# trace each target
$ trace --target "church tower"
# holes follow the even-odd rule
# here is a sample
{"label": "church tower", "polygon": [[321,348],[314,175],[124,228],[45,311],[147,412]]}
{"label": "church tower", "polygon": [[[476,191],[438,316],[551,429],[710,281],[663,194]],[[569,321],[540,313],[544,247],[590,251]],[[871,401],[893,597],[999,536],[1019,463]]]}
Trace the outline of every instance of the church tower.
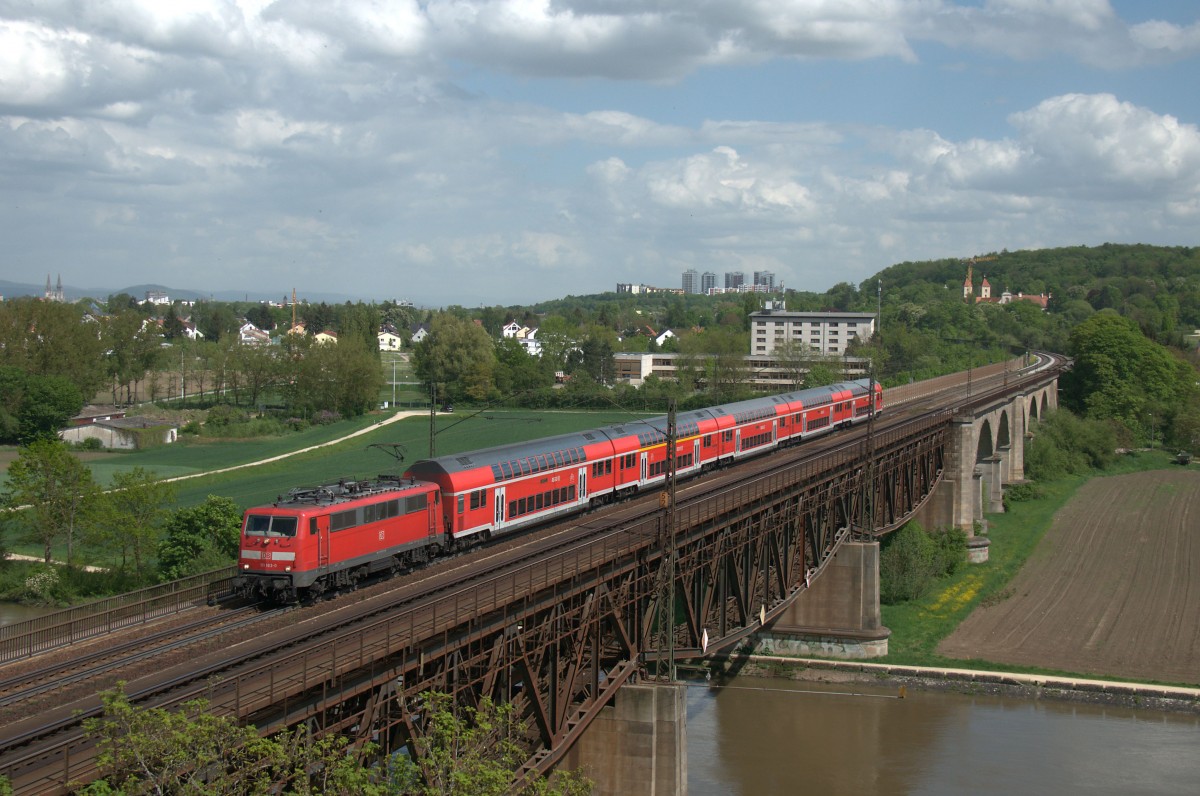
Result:
{"label": "church tower", "polygon": [[963,287],[963,300],[968,303],[972,303],[973,297],[973,263],[968,264],[968,272]]}

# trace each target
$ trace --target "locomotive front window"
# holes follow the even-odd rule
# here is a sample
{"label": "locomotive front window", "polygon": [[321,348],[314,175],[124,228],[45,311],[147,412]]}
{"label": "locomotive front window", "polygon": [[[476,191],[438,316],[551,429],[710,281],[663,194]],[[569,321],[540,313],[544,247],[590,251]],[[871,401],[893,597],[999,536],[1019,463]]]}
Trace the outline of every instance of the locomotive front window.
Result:
{"label": "locomotive front window", "polygon": [[295,537],[297,528],[297,518],[266,515],[248,515],[246,529],[246,535],[280,537]]}

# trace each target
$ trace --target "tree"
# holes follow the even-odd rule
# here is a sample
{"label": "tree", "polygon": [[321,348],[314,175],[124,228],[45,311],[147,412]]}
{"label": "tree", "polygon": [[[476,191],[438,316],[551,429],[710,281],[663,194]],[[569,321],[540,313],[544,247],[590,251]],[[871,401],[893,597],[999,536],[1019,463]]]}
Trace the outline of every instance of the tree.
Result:
{"label": "tree", "polygon": [[83,398],[75,383],[63,376],[42,376],[27,374],[18,368],[10,366],[0,366],[0,441],[13,442],[29,442],[39,438],[55,438],[58,431],[66,425],[69,418],[79,413],[83,405]]}
{"label": "tree", "polygon": [[416,766],[411,763],[408,773],[399,778],[412,783],[405,791],[423,796],[499,796],[510,793],[550,796],[583,796],[592,792],[592,783],[577,772],[559,772],[551,782],[532,775],[514,787],[513,775],[525,761],[527,754],[520,741],[528,729],[518,718],[511,704],[498,704],[485,697],[475,709],[456,709],[450,696],[438,693],[423,694],[424,710],[428,717],[424,735],[416,743],[422,776],[418,778]]}
{"label": "tree", "polygon": [[1157,423],[1166,425],[1165,408],[1187,406],[1195,400],[1195,373],[1189,366],[1173,357],[1166,348],[1145,337],[1133,321],[1107,310],[1097,313],[1074,329],[1070,338],[1070,352],[1075,359],[1072,369],[1062,376],[1063,398],[1067,407],[1096,419],[1113,419],[1134,430],[1146,427],[1146,414],[1160,407]]}
{"label": "tree", "polygon": [[76,532],[98,499],[99,491],[90,471],[59,440],[39,439],[20,449],[16,460],[9,466],[7,490],[4,495],[4,503],[11,508],[25,506],[21,518],[29,538],[43,545],[45,563],[51,563],[54,544],[66,542],[67,562],[71,563]]}
{"label": "tree", "polygon": [[175,490],[174,485],[159,479],[154,474],[140,467],[136,467],[129,471],[116,473],[112,478],[111,488],[98,503],[94,532],[95,536],[108,550],[120,550],[122,571],[126,568],[129,558],[133,560],[135,574],[140,578],[147,555],[156,547],[167,512],[166,506],[174,500]]}
{"label": "tree", "polygon": [[159,358],[162,336],[156,325],[150,322],[135,310],[126,310],[107,319],[103,328],[103,339],[108,352],[106,358],[108,373],[111,379],[113,403],[118,403],[120,387],[125,389],[125,403],[133,402],[133,385],[142,379]]}
{"label": "tree", "polygon": [[58,431],[65,427],[69,419],[81,411],[84,400],[76,385],[64,376],[33,376],[27,382],[19,414],[20,419],[21,439],[26,442],[39,438],[55,438]]}
{"label": "tree", "polygon": [[204,699],[191,700],[175,710],[134,706],[123,692],[123,682],[116,689],[100,693],[104,709],[102,716],[83,720],[84,732],[97,743],[99,767],[105,778],[86,786],[80,793],[109,796],[115,793],[193,794],[271,793],[316,795],[352,793],[379,796],[388,792],[385,769],[361,767],[356,756],[349,753],[348,742],[341,737],[311,738],[306,726],[263,739],[253,726],[240,726],[234,717],[213,715]]}
{"label": "tree", "polygon": [[166,522],[163,537],[158,546],[158,565],[161,580],[168,581],[226,566],[236,559],[240,541],[242,511],[231,499],[210,494],[203,504],[177,509]]}
{"label": "tree", "polygon": [[485,330],[470,321],[446,312],[434,317],[429,335],[414,350],[414,372],[428,385],[435,385],[439,396],[452,401],[468,398],[478,401],[485,400],[490,392],[496,362],[493,342]]}
{"label": "tree", "polygon": [[61,376],[73,381],[85,400],[89,400],[104,386],[105,372],[100,326],[93,320],[88,320],[77,306],[67,304],[29,299],[16,299],[0,303],[0,365],[14,366],[28,374],[42,376]]}
{"label": "tree", "polygon": [[524,723],[515,719],[511,706],[498,706],[485,699],[477,710],[454,711],[449,697],[439,694],[425,695],[426,734],[418,741],[422,767],[407,757],[396,756],[383,765],[364,766],[359,761],[377,755],[378,747],[370,742],[353,751],[343,736],[312,737],[306,725],[263,738],[253,726],[240,726],[233,717],[213,715],[205,699],[190,700],[175,710],[132,705],[119,682],[116,688],[102,693],[103,715],[83,720],[84,731],[96,744],[102,778],[79,791],[90,796],[110,796],[115,793],[194,794],[274,793],[313,796],[340,794],[436,796],[486,796],[515,793],[531,796],[586,796],[593,785],[578,772],[556,772],[549,780],[532,775],[514,785],[514,777],[527,756],[518,741],[526,731]]}

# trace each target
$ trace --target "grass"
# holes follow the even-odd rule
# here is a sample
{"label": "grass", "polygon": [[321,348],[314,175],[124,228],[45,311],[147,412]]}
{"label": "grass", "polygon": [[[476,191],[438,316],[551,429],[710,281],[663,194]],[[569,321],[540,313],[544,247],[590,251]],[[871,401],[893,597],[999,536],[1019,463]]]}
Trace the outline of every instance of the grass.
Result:
{"label": "grass", "polygon": [[1003,600],[1011,580],[1034,552],[1052,523],[1055,515],[1088,479],[1176,467],[1162,450],[1124,456],[1106,471],[1067,477],[1051,482],[1038,482],[1041,498],[1012,504],[1007,513],[988,516],[989,561],[961,568],[955,575],[941,580],[933,594],[916,601],[882,607],[883,624],[891,630],[888,655],[879,661],[892,664],[981,669],[1000,671],[1021,671],[1065,675],[1070,673],[975,660],[967,661],[938,655],[936,648],[977,606]]}
{"label": "grass", "polygon": [[[338,480],[342,477],[370,477],[378,474],[402,472],[406,467],[381,449],[369,447],[374,443],[403,445],[408,463],[428,455],[429,417],[419,416],[384,426],[347,441],[305,453],[297,453],[281,461],[214,475],[204,475],[176,483],[176,507],[200,504],[209,495],[228,496],[244,508],[269,502],[293,487]],[[100,483],[107,484],[114,473],[140,466],[163,477],[196,473],[269,458],[340,438],[354,431],[377,424],[386,415],[378,413],[277,437],[243,440],[218,440],[186,438],[179,443],[138,452],[81,454]],[[476,414],[464,412],[436,417],[436,453],[442,455],[592,428],[631,419],[629,412],[552,412],[532,410],[491,410]],[[41,545],[20,542],[10,532],[3,541],[11,552],[41,557]],[[106,563],[102,552],[77,548],[75,559],[80,564]],[[0,452],[5,467],[15,456],[15,448]],[[54,551],[55,559],[65,559],[65,547]]]}

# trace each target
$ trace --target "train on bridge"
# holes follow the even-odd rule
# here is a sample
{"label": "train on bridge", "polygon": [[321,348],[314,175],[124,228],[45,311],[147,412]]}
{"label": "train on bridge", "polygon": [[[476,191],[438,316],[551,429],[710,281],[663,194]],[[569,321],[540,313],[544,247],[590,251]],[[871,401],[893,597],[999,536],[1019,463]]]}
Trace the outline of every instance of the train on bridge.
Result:
{"label": "train on bridge", "polygon": [[[272,504],[248,509],[244,518],[235,588],[242,595],[289,603],[353,585],[364,577],[385,571],[400,572],[467,545],[662,485],[668,476],[668,419],[664,416],[535,440],[417,461],[404,474],[293,489]],[[884,409],[881,385],[859,380],[678,413],[676,420],[675,471],[682,478],[862,421]]]}

